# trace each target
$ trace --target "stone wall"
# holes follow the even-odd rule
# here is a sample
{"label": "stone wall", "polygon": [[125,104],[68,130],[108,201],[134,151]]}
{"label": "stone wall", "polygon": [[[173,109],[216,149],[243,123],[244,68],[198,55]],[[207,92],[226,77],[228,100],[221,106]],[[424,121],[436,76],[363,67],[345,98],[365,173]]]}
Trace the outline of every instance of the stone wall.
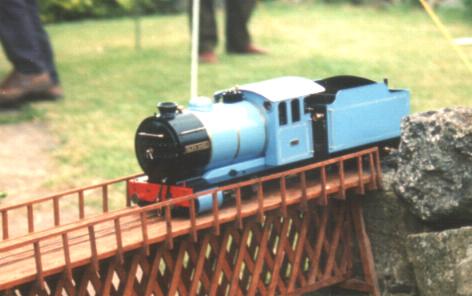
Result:
{"label": "stone wall", "polygon": [[[402,124],[402,136],[399,149],[388,158],[383,160],[384,190],[367,194],[363,202],[367,231],[371,240],[379,283],[383,296],[472,296],[472,160],[472,109],[456,108],[416,114],[407,117]],[[334,289],[329,289],[313,295],[363,295]]]}

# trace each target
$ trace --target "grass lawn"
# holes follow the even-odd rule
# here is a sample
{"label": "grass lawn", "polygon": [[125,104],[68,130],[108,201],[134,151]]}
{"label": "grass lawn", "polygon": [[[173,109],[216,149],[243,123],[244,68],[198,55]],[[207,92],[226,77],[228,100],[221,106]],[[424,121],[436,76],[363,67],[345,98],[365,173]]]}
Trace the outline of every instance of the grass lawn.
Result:
{"label": "grass lawn", "polygon": [[[57,187],[84,185],[94,180],[121,176],[139,171],[133,152],[134,131],[140,121],[154,112],[158,101],[176,101],[184,105],[189,100],[189,45],[188,22],[185,15],[144,17],[142,25],[143,49],[139,51],[134,50],[133,22],[129,19],[90,21],[52,25],[47,27],[53,41],[58,64],[66,94],[65,100],[55,103],[36,103],[26,106],[18,113],[0,113],[0,123],[5,124],[28,120],[46,121],[60,142],[54,154],[58,162],[58,170],[51,174],[50,186]],[[301,4],[273,3],[259,5],[251,24],[254,41],[270,51],[270,55],[253,57],[224,54],[223,43],[219,46],[220,63],[215,65],[202,65],[200,71],[200,94],[210,96],[215,90],[283,75],[296,75],[319,78],[340,74],[354,74],[378,80],[388,77],[392,86],[412,90],[412,111],[423,111],[447,106],[472,105],[472,76],[423,11],[400,8],[379,9],[344,5],[328,6],[307,1]],[[441,15],[454,37],[472,36],[472,21],[467,21],[460,13],[446,12]],[[4,76],[10,67],[2,55],[0,59],[0,75]],[[472,60],[472,47],[464,47],[467,56]]]}

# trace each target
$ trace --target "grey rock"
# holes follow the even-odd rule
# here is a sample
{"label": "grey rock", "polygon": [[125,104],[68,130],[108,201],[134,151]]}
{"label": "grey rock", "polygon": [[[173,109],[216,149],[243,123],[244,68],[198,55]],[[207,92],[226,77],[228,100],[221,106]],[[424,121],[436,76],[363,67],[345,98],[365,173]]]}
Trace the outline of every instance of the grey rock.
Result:
{"label": "grey rock", "polygon": [[472,295],[472,253],[469,257],[459,262],[456,266],[455,273],[456,277],[457,291],[458,295],[463,296],[468,296]]}
{"label": "grey rock", "polygon": [[406,248],[406,237],[410,234],[428,230],[419,222],[421,221],[410,213],[406,204],[399,199],[395,194],[392,187],[395,171],[391,168],[395,167],[391,162],[385,161],[390,167],[383,166],[383,186],[384,190],[370,193],[365,196],[363,204],[365,223],[372,247],[379,284],[383,296],[410,296],[417,295],[416,281],[412,266],[408,260]]}
{"label": "grey rock", "polygon": [[463,227],[461,228],[448,230],[440,232],[425,233],[409,235],[407,239],[407,251],[409,259],[413,266],[420,295],[437,296],[449,295],[472,296],[472,290],[471,274],[472,270],[472,227]]}
{"label": "grey rock", "polygon": [[430,222],[438,222],[443,226],[448,223],[453,223],[463,225],[472,222],[472,109],[462,108],[457,108],[414,114],[407,117],[402,123],[402,135],[398,155],[398,165],[394,183],[395,190],[406,202],[409,206],[411,211],[422,220]]}

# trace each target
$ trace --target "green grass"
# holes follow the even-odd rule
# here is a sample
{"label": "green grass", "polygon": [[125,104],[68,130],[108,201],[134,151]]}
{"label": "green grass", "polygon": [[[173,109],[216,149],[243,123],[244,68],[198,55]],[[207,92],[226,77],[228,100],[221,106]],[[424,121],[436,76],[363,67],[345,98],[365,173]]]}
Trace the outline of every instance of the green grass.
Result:
{"label": "green grass", "polygon": [[[143,50],[134,50],[133,23],[131,19],[122,19],[76,22],[48,26],[66,93],[65,100],[55,103],[35,103],[15,113],[0,113],[0,123],[8,123],[39,118],[47,122],[61,143],[54,154],[60,165],[57,171],[51,174],[51,187],[64,182],[73,185],[85,184],[96,178],[111,178],[140,171],[134,158],[133,143],[135,128],[143,118],[155,112],[155,104],[160,101],[176,101],[185,105],[189,97],[189,45],[188,22],[185,15],[145,17],[142,22]],[[202,65],[200,71],[200,94],[210,96],[216,90],[283,75],[296,75],[319,78],[340,74],[354,74],[378,80],[388,77],[392,86],[412,90],[412,111],[423,111],[448,106],[472,106],[472,75],[436,29],[423,11],[398,7],[380,9],[342,5],[304,4],[273,3],[260,5],[253,16],[251,25],[254,41],[270,51],[270,55],[249,57],[224,54],[222,42],[219,48],[220,63],[215,65]],[[452,34],[457,37],[472,36],[472,23],[464,18],[461,13],[445,12],[443,17]],[[9,66],[3,57],[0,61],[0,75],[5,74]],[[472,47],[463,47],[466,53],[472,61]],[[223,22],[220,15],[221,32]]]}

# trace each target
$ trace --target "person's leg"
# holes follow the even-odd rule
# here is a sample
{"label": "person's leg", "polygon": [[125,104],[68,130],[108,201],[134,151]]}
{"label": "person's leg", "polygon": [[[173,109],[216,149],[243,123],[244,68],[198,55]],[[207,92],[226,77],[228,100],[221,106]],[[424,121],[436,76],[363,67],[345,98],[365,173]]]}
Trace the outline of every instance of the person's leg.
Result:
{"label": "person's leg", "polygon": [[53,51],[48,35],[43,26],[40,19],[38,6],[36,0],[26,0],[28,3],[28,13],[33,24],[35,31],[35,35],[36,41],[39,47],[40,53],[40,59],[44,64],[54,84],[59,85],[59,76],[57,72],[54,60],[54,56]]}
{"label": "person's leg", "polygon": [[[214,0],[200,0],[200,22],[199,29],[200,27],[199,36],[199,53],[213,52],[216,46],[218,41],[217,30],[217,26],[216,22]],[[190,1],[189,10],[189,19],[192,20],[192,15],[193,1]]]}
{"label": "person's leg", "polygon": [[33,21],[30,17],[29,10],[30,4],[25,0],[1,0],[0,5],[0,39],[6,55],[12,64],[15,70],[23,74],[38,74],[47,71],[47,67],[41,57],[42,56],[40,46],[35,35],[35,29]]}
{"label": "person's leg", "polygon": [[250,35],[248,28],[248,24],[250,17],[251,13],[255,6],[255,0],[226,0],[226,48],[228,52],[239,52],[243,53],[247,51],[248,46],[251,44],[251,40]]}

